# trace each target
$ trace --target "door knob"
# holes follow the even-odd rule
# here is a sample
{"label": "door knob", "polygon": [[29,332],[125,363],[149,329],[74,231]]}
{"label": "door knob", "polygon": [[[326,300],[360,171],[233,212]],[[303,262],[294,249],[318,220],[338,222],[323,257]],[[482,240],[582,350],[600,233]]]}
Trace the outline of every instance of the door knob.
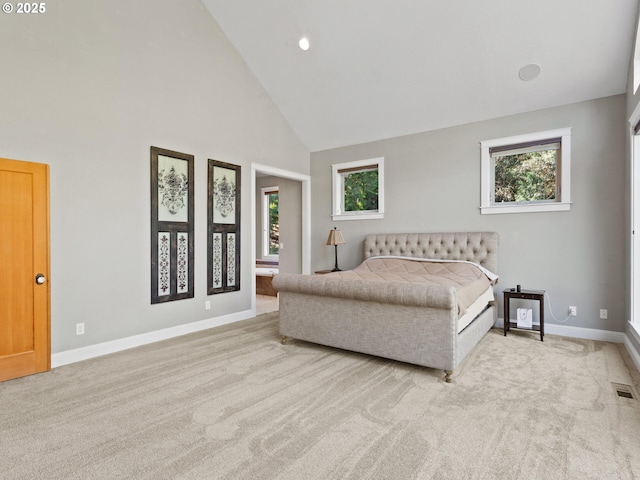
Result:
{"label": "door knob", "polygon": [[37,274],[35,278],[35,280],[36,284],[41,285],[45,283],[46,281],[46,277],[42,274]]}

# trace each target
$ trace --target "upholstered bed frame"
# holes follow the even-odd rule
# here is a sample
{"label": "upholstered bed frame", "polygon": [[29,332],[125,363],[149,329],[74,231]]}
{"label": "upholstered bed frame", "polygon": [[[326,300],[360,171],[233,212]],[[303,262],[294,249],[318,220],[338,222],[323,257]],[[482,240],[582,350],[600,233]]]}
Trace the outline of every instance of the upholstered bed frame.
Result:
{"label": "upholstered bed frame", "polygon": [[[273,280],[273,285],[279,291],[280,319],[280,333],[284,344],[289,337],[320,344],[444,370],[446,382],[450,382],[453,371],[459,365],[497,320],[495,303],[491,302],[463,331],[457,332],[458,311],[454,287],[389,282],[350,282],[328,275],[279,274]],[[379,234],[365,236],[364,245],[364,257],[395,255],[410,257],[451,260],[465,260],[477,263],[497,274],[498,234],[491,232],[458,232],[452,233]]]}

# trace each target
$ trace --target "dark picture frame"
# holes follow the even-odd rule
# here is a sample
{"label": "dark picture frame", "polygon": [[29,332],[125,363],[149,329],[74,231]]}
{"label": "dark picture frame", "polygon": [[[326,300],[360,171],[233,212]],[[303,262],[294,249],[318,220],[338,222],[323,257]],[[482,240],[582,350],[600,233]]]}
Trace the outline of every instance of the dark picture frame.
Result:
{"label": "dark picture frame", "polygon": [[240,290],[240,259],[241,243],[240,230],[241,166],[210,159],[208,163],[208,270],[207,293],[210,295]]}
{"label": "dark picture frame", "polygon": [[151,304],[161,303],[194,297],[194,156],[157,147],[151,146]]}

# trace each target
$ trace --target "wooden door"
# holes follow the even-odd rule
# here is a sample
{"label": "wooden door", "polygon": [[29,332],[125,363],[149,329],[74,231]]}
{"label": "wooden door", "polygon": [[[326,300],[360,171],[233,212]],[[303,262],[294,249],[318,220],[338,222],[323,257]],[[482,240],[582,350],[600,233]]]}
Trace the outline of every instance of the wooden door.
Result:
{"label": "wooden door", "polygon": [[49,182],[47,165],[13,160],[0,159],[0,381],[50,370],[50,316],[49,259]]}

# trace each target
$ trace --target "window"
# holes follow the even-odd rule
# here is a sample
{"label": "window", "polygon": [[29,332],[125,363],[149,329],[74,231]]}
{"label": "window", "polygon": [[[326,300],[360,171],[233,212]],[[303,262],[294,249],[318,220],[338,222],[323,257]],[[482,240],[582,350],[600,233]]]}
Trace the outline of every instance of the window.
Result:
{"label": "window", "polygon": [[384,210],[384,191],[383,187],[384,173],[384,158],[377,158],[332,165],[333,195],[333,220],[379,219],[383,218]]}
{"label": "window", "polygon": [[635,42],[633,56],[633,91],[634,95],[638,93],[638,88],[640,85],[640,29],[637,29],[636,32]]}
{"label": "window", "polygon": [[276,257],[279,255],[279,188],[275,187],[261,188],[262,196],[262,216],[263,220],[262,251],[263,258]]}
{"label": "window", "polygon": [[640,342],[640,227],[640,104],[635,109],[629,120],[630,124],[630,135],[631,139],[630,158],[630,213],[631,223],[629,227],[630,243],[630,290],[630,331],[636,340]]}
{"label": "window", "polygon": [[561,211],[570,209],[570,155],[571,128],[561,129],[485,141],[481,141],[481,214],[537,212],[546,211]]}

